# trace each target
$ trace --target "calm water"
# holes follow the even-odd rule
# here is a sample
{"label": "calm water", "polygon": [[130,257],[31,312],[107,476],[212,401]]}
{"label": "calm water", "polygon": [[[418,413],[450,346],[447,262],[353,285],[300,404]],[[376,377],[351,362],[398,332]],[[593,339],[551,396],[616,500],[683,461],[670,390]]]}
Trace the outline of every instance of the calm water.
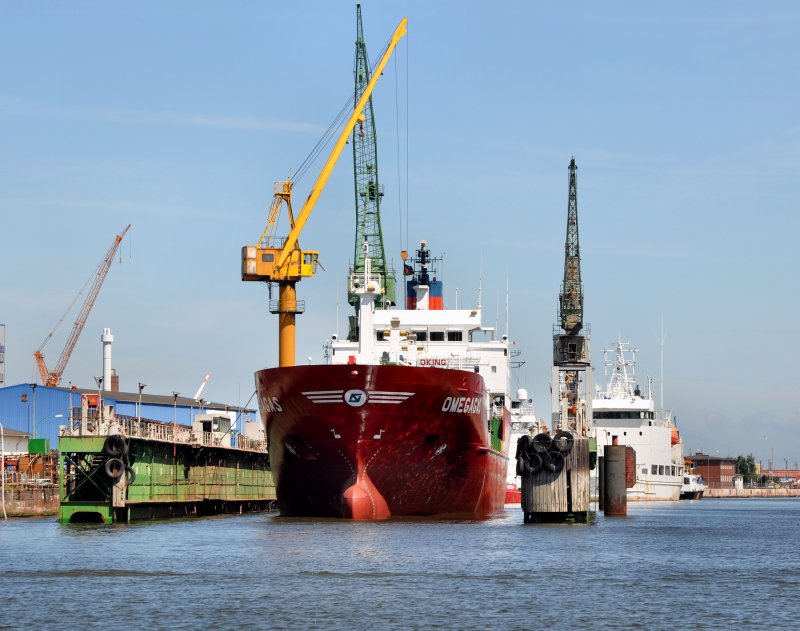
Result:
{"label": "calm water", "polygon": [[285,519],[272,514],[159,522],[107,527],[92,525],[59,526],[52,518],[0,521],[0,628],[198,629],[202,628],[349,629],[522,629],[582,627],[595,628],[690,629],[750,628],[795,629],[800,625],[800,500],[705,500],[696,503],[630,504],[628,518],[604,518],[600,513],[590,525],[522,525],[522,513],[510,506],[502,517],[486,522],[391,521],[380,523]]}

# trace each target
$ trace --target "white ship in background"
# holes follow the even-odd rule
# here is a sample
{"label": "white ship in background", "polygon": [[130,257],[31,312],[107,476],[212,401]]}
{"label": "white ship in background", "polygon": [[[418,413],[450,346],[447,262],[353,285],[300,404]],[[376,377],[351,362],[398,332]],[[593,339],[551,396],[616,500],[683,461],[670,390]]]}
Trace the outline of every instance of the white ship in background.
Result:
{"label": "white ship in background", "polygon": [[[656,412],[652,391],[652,383],[648,377],[646,393],[641,391],[636,381],[635,368],[635,356],[638,350],[631,348],[629,342],[619,340],[613,349],[604,350],[606,375],[611,372],[606,391],[597,392],[592,402],[593,422],[593,432],[597,440],[598,456],[603,455],[603,446],[613,444],[615,437],[618,444],[631,446],[635,452],[635,485],[628,489],[628,500],[679,500],[684,474],[684,462],[679,434],[670,417],[669,411]],[[596,492],[596,469],[592,485]],[[613,351],[614,358],[608,358]]]}
{"label": "white ship in background", "polygon": [[[511,429],[509,443],[512,450],[516,448],[519,439],[524,435],[535,436],[536,434],[549,431],[543,421],[535,416],[533,399],[528,397],[528,390],[520,388],[516,394],[516,399],[511,401]],[[515,457],[509,459],[506,488],[506,504],[512,504],[521,502],[521,479],[516,470],[517,461]]]}

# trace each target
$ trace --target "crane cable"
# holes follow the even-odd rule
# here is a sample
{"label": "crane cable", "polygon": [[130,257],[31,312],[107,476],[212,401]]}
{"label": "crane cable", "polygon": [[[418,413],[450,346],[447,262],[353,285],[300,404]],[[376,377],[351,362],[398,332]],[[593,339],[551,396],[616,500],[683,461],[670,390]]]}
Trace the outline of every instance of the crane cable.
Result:
{"label": "crane cable", "polygon": [[[352,112],[355,105],[355,96],[353,93],[345,102],[340,110],[316,144],[297,169],[293,178],[293,182],[299,182],[320,154],[335,136],[337,131],[347,119]],[[370,69],[370,77],[373,74],[375,69],[380,62],[391,43],[391,37],[385,45],[378,56],[378,61],[373,64]]]}
{"label": "crane cable", "polygon": [[42,350],[58,329],[66,317],[71,311],[77,301],[81,296],[86,288],[95,277],[99,270],[101,263],[97,269],[92,273],[62,315],[55,326],[42,343],[37,350],[41,352]]}
{"label": "crane cable", "polygon": [[396,120],[397,182],[399,229],[400,251],[407,250],[409,239],[408,233],[409,227],[409,167],[408,163],[409,155],[409,71],[408,37],[406,38],[406,70],[405,74],[406,84],[405,122],[406,138],[405,156],[406,160],[405,170],[406,176],[405,182],[406,186],[405,195],[405,245],[403,239],[403,204],[400,129],[399,90],[398,86],[399,80],[399,73],[397,69],[397,56],[395,56],[395,108]]}

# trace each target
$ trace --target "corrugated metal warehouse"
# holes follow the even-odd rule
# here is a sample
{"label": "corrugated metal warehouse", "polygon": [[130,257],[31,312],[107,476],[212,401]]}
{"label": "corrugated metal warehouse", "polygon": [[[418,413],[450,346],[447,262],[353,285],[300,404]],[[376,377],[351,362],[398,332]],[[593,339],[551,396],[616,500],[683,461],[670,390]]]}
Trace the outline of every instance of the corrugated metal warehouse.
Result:
{"label": "corrugated metal warehouse", "polygon": [[101,396],[104,406],[113,406],[115,415],[175,423],[190,426],[195,416],[201,413],[209,413],[228,416],[239,433],[244,433],[245,423],[257,421],[256,410],[178,396],[118,392],[77,388],[51,387],[25,383],[0,389],[0,422],[6,428],[17,430],[37,438],[48,438],[52,449],[56,448],[60,425],[68,426],[71,416],[79,419],[83,395],[94,397]]}

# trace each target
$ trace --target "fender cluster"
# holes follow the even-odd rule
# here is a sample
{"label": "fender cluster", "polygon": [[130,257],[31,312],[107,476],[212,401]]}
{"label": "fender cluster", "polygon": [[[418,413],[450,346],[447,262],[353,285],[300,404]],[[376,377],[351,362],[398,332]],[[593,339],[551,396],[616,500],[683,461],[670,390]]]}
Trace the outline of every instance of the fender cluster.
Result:
{"label": "fender cluster", "polygon": [[520,437],[517,443],[516,454],[516,475],[534,475],[544,470],[556,473],[562,470],[565,465],[565,459],[572,449],[574,444],[574,438],[571,432],[562,430],[551,436],[545,433],[540,433],[532,437],[526,434]]}

